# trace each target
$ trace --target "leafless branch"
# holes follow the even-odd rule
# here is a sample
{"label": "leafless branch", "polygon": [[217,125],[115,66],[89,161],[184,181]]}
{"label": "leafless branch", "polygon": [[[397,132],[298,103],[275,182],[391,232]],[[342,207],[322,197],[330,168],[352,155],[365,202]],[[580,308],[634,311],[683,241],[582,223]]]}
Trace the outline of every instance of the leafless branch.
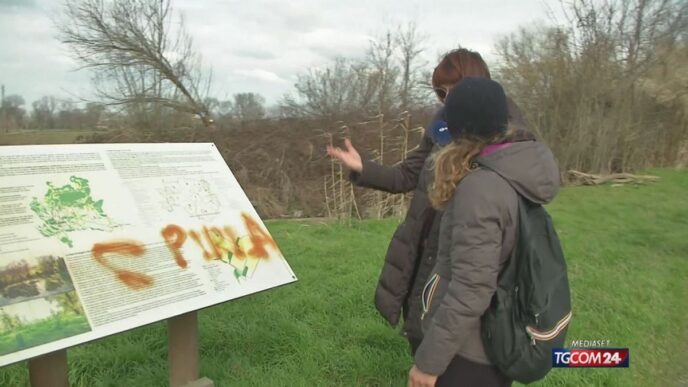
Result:
{"label": "leafless branch", "polygon": [[93,0],[66,0],[62,17],[58,24],[60,41],[69,47],[74,57],[86,68],[94,70],[98,96],[110,105],[126,105],[136,110],[143,110],[153,106],[163,106],[198,116],[207,127],[213,123],[204,102],[210,83],[210,76],[202,76],[200,59],[193,49],[192,38],[186,33],[182,16],[174,18],[170,0],[121,0],[115,1]]}

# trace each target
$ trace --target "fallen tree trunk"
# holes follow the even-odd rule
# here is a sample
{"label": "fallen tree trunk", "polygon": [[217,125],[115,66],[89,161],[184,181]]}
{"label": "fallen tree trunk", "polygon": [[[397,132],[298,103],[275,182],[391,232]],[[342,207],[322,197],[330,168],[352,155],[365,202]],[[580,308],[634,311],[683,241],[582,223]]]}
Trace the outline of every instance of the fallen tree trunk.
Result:
{"label": "fallen tree trunk", "polygon": [[579,185],[595,185],[608,184],[644,183],[657,181],[660,177],[649,175],[635,175],[627,173],[619,173],[607,175],[603,175],[589,174],[574,170],[568,170],[568,176],[569,180],[572,184]]}

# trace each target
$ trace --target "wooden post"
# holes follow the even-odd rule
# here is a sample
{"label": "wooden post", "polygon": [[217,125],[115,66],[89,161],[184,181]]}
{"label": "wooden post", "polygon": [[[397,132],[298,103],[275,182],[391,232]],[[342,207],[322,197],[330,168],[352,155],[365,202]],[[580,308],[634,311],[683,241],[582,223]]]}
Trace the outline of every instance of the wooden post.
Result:
{"label": "wooden post", "polygon": [[199,359],[198,328],[197,311],[190,312],[168,319],[168,354],[170,383],[170,387],[196,386],[213,386],[212,381],[205,378],[199,380]]}
{"label": "wooden post", "polygon": [[30,359],[28,363],[30,383],[32,387],[69,387],[68,375],[67,354],[67,350],[61,350]]}

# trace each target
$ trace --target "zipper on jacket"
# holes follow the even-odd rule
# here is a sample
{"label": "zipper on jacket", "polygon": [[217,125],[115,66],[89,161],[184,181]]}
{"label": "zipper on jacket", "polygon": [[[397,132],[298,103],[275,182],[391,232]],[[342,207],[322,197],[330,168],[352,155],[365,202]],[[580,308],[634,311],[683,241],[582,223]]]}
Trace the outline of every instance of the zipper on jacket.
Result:
{"label": "zipper on jacket", "polygon": [[[543,332],[536,329],[530,326],[526,326],[526,332],[530,335],[531,339],[531,344],[535,346],[535,340],[543,341],[547,341],[552,339],[556,337],[569,323],[572,316],[572,311],[569,311],[551,330]],[[535,316],[537,317],[539,314]]]}
{"label": "zipper on jacket", "polygon": [[423,312],[421,316],[421,321],[425,316],[428,311],[429,311],[433,296],[438,284],[440,279],[439,274],[435,273],[428,282],[425,286],[423,290],[421,299],[422,303]]}

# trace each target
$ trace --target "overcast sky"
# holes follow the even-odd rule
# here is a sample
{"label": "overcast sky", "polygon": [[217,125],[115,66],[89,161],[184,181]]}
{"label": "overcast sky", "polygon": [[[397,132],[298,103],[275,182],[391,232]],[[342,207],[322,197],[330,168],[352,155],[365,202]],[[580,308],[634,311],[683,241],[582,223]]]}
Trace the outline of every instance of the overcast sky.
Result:
{"label": "overcast sky", "polygon": [[[481,52],[490,65],[496,60],[493,51],[494,43],[500,36],[515,31],[518,27],[549,20],[545,0],[435,0],[304,0],[294,1],[262,0],[173,0],[173,7],[184,15],[188,31],[194,40],[195,48],[201,53],[204,65],[213,70],[213,95],[221,99],[229,98],[234,93],[251,91],[261,93],[271,104],[292,89],[297,75],[310,67],[327,65],[335,56],[356,57],[364,54],[370,39],[397,25],[415,21],[421,33],[427,36],[425,56],[431,69],[440,53],[461,45]],[[8,94],[21,94],[28,104],[44,95],[67,97],[89,96],[90,76],[86,70],[78,71],[76,63],[68,56],[65,48],[55,39],[56,31],[52,20],[62,2],[57,0],[0,0],[0,83],[5,84]]]}

